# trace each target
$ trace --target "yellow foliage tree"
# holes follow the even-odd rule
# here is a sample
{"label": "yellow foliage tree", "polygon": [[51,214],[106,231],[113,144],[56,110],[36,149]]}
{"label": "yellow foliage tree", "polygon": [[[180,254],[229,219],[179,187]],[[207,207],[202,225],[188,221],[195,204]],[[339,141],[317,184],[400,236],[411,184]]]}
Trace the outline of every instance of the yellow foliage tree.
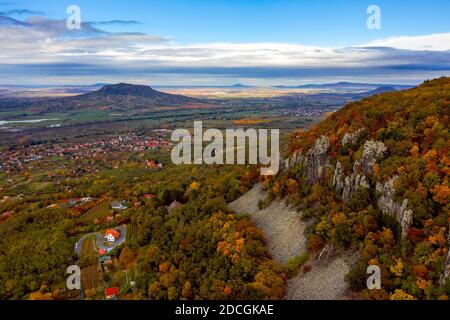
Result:
{"label": "yellow foliage tree", "polygon": [[199,190],[200,186],[201,185],[197,182],[195,181],[193,182],[192,182],[189,188],[190,190],[195,191]]}
{"label": "yellow foliage tree", "polygon": [[30,294],[29,300],[35,300],[40,301],[49,300],[53,300],[53,298],[51,294],[50,293],[44,294],[43,293],[38,291],[39,292],[34,292]]}
{"label": "yellow foliage tree", "polygon": [[394,293],[390,295],[390,300],[416,300],[413,296],[407,293],[400,289],[396,289]]}
{"label": "yellow foliage tree", "polygon": [[403,262],[400,260],[402,259],[396,259],[396,260],[395,264],[390,267],[390,271],[395,275],[399,277],[403,276],[403,267],[404,269]]}
{"label": "yellow foliage tree", "polygon": [[443,205],[447,205],[450,198],[450,187],[447,185],[437,185],[433,187],[431,191],[433,194],[433,200]]}
{"label": "yellow foliage tree", "polygon": [[417,285],[419,289],[424,290],[431,286],[432,285],[432,281],[423,279],[424,278],[418,278],[416,282]]}

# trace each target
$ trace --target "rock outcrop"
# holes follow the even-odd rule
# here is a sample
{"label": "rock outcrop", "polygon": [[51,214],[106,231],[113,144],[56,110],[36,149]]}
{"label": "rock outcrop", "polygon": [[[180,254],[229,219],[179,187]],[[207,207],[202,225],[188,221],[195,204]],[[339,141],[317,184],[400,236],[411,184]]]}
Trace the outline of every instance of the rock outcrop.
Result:
{"label": "rock outcrop", "polygon": [[330,146],[329,140],[327,136],[322,136],[315,142],[315,146],[309,150],[305,157],[300,151],[295,153],[290,157],[283,160],[281,166],[283,170],[288,170],[301,163],[304,165],[304,169],[306,172],[306,177],[308,184],[312,185],[312,184],[325,181],[326,173],[329,166],[329,160],[327,154],[327,152]]}
{"label": "rock outcrop", "polygon": [[362,135],[365,131],[364,127],[360,129],[353,133],[346,133],[343,137],[342,142],[342,146],[344,147],[348,145],[357,145]]}
{"label": "rock outcrop", "polygon": [[440,282],[441,285],[445,283],[450,276],[450,223],[449,225],[447,242],[449,249],[449,250],[446,261],[444,265],[444,268],[443,273],[441,277]]}
{"label": "rock outcrop", "polygon": [[307,182],[311,185],[315,183],[324,182],[329,164],[329,160],[327,154],[327,152],[330,146],[329,139],[325,136],[321,136],[316,142],[314,147],[309,150],[306,155],[304,163],[305,168],[306,172],[306,176]]}
{"label": "rock outcrop", "polygon": [[333,178],[333,186],[335,189],[335,190],[339,191],[343,190],[344,186],[344,173],[342,165],[338,160],[336,166]]}
{"label": "rock outcrop", "polygon": [[342,195],[342,199],[344,203],[348,204],[353,196],[353,194],[360,188],[370,189],[370,186],[365,175],[353,173],[352,174],[349,178],[348,175],[345,179],[344,187]]}
{"label": "rock outcrop", "polygon": [[[373,173],[373,169],[377,160],[379,160],[383,158],[387,150],[386,146],[382,142],[374,141],[367,141],[365,144],[362,158],[354,163],[352,174],[349,176],[344,176],[342,165],[339,161],[337,162],[333,179],[333,186],[338,192],[342,192],[342,199],[346,204],[350,201],[354,193],[360,188],[370,188],[367,176],[370,177]],[[343,143],[357,139],[355,134],[349,134]]]}
{"label": "rock outcrop", "polygon": [[[369,179],[373,174],[375,163],[386,156],[387,148],[383,142],[370,140],[365,142],[362,157],[354,163],[351,175],[345,176],[342,164],[338,161],[336,165],[333,177],[333,188],[340,193],[344,203],[348,204],[357,190],[361,188],[370,189]],[[330,144],[328,137],[322,136],[315,142],[315,146],[309,150],[305,156],[300,152],[294,154],[289,158],[283,161],[285,171],[300,163],[303,163],[306,176],[306,182],[310,185],[324,182],[330,165],[330,161],[327,155]],[[377,183],[376,189],[381,195],[378,201],[378,206],[383,213],[395,217],[396,221],[400,224],[402,232],[402,237],[405,237],[413,221],[413,211],[408,208],[408,200],[406,199],[400,204],[394,200],[395,190],[395,183],[399,177],[395,177],[384,183]],[[345,135],[341,144],[356,143],[365,129],[361,129],[354,133]]]}
{"label": "rock outcrop", "polygon": [[[367,141],[364,145],[364,149],[362,158],[354,163],[351,176],[345,176],[342,165],[338,160],[333,177],[333,186],[336,191],[341,193],[343,202],[348,204],[356,191],[360,188],[371,188],[367,178],[373,175],[374,167],[377,161],[385,157],[387,150],[386,146],[382,142],[376,141]],[[402,232],[402,236],[405,237],[413,221],[413,211],[408,208],[408,200],[406,199],[400,204],[394,201],[395,189],[395,183],[399,177],[395,177],[383,184],[378,183],[376,189],[381,195],[378,201],[378,206],[383,213],[393,216],[400,225]],[[348,135],[344,142],[352,141],[356,138],[352,135]]]}
{"label": "rock outcrop", "polygon": [[295,152],[291,157],[283,160],[281,166],[282,169],[287,170],[288,170],[293,167],[299,163],[303,161],[303,156],[302,152],[298,151],[300,152]]}
{"label": "rock outcrop", "polygon": [[360,165],[363,173],[367,176],[372,176],[374,167],[377,161],[383,159],[387,151],[387,147],[382,142],[376,141],[366,141],[365,145],[364,143],[363,155],[361,159],[355,163],[356,166]]}
{"label": "rock outcrop", "polygon": [[385,214],[395,217],[396,221],[400,224],[401,228],[402,237],[406,237],[408,231],[412,225],[413,221],[413,211],[410,209],[408,209],[408,201],[409,200],[405,199],[402,204],[399,203],[394,200],[395,190],[395,184],[399,177],[395,176],[383,184],[377,182],[376,191],[382,194],[378,200],[378,205],[381,210]]}
{"label": "rock outcrop", "polygon": [[338,160],[335,170],[333,180],[333,186],[335,190],[342,193],[342,200],[347,204],[351,199],[354,193],[360,188],[364,188],[369,189],[370,187],[369,183],[365,175],[361,173],[360,165],[354,166],[352,174],[349,176],[344,176],[342,165]]}

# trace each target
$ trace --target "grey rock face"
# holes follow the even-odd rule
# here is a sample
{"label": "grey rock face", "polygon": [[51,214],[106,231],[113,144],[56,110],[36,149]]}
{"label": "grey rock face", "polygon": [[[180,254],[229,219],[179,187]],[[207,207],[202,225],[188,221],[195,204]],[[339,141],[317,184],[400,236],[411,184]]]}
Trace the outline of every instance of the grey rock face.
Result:
{"label": "grey rock face", "polygon": [[282,160],[281,166],[284,170],[288,170],[293,167],[299,163],[303,161],[303,156],[301,152],[296,152],[289,158]]}
{"label": "grey rock face", "polygon": [[322,182],[324,181],[329,163],[327,152],[330,146],[329,140],[327,136],[322,136],[316,141],[315,146],[308,151],[304,162],[307,178],[307,182],[311,185],[315,183]]}
{"label": "grey rock face", "polygon": [[[367,141],[364,146],[363,157],[359,160],[354,162],[352,175],[345,177],[344,175],[341,163],[337,162],[333,179],[333,185],[336,191],[342,191],[342,198],[345,203],[348,203],[358,188],[370,188],[367,177],[372,175],[374,166],[377,160],[379,160],[383,158],[387,150],[386,146],[382,142],[374,141]],[[360,137],[359,136],[365,129],[361,129],[353,134],[345,134],[342,144],[353,143]]]}
{"label": "grey rock face", "polygon": [[[376,141],[365,141],[362,159],[354,162],[353,169],[351,176],[345,176],[342,164],[338,161],[334,172],[333,181],[333,186],[338,192],[342,192],[342,199],[345,203],[349,203],[356,191],[360,188],[370,189],[370,185],[367,177],[373,176],[373,170],[377,161],[386,156],[387,148],[382,142]],[[326,174],[330,164],[327,154],[330,145],[328,137],[322,136],[316,142],[314,147],[309,150],[304,157],[301,152],[294,154],[291,158],[284,160],[284,165],[286,169],[291,168],[297,164],[303,162],[306,173],[306,179],[308,184],[320,183],[325,181]],[[378,206],[383,213],[394,217],[401,227],[402,237],[406,237],[408,231],[412,225],[413,221],[413,211],[408,208],[408,201],[406,198],[401,204],[394,201],[395,189],[395,184],[398,178],[397,176],[384,183],[377,183],[376,189],[381,195],[378,201]],[[353,142],[357,133],[346,137],[343,142],[348,143]],[[447,263],[447,276],[450,276],[450,254]]]}
{"label": "grey rock face", "polygon": [[444,265],[444,270],[440,280],[440,284],[444,284],[446,281],[450,276],[450,223],[449,225],[447,242],[449,249],[449,250],[446,261]]}
{"label": "grey rock face", "polygon": [[337,191],[341,191],[344,187],[344,174],[342,166],[342,164],[338,161],[336,165],[336,166],[333,178],[333,186]]}
{"label": "grey rock face", "polygon": [[[355,161],[352,174],[345,177],[341,163],[337,162],[333,179],[333,185],[336,191],[342,192],[342,199],[347,205],[352,198],[354,193],[360,188],[370,188],[367,178],[373,175],[373,169],[376,162],[385,156],[387,149],[385,145],[381,142],[375,141],[367,141],[364,146],[363,156],[360,161]],[[390,215],[394,217],[401,227],[403,237],[405,237],[413,222],[413,211],[408,208],[408,201],[406,198],[401,204],[394,201],[395,189],[395,183],[399,177],[394,177],[384,184],[378,183],[376,187],[381,196],[378,200],[378,205],[384,214]],[[353,139],[353,136],[349,135],[346,139],[346,141]],[[449,275],[450,273],[450,256],[449,258]]]}
{"label": "grey rock face", "polygon": [[406,198],[401,205],[394,201],[395,189],[395,184],[398,179],[398,176],[395,176],[383,184],[381,183],[377,183],[376,189],[381,195],[378,201],[378,205],[381,210],[385,214],[395,217],[396,221],[400,224],[402,233],[402,237],[406,237],[407,233],[411,226],[413,222],[413,211],[407,208],[408,206],[408,201]]}
{"label": "grey rock face", "polygon": [[364,188],[369,190],[370,186],[365,175],[361,174],[352,173],[351,177],[346,177],[343,191],[342,195],[342,199],[347,205],[351,199],[353,195],[359,188]]}
{"label": "grey rock face", "polygon": [[373,169],[376,161],[381,159],[386,155],[387,147],[382,142],[376,141],[367,141],[364,146],[363,156],[360,161],[361,169],[365,175],[370,176],[373,174]]}
{"label": "grey rock face", "polygon": [[342,146],[346,147],[344,146],[351,144],[355,145],[358,141],[361,136],[362,133],[364,133],[365,129],[363,128],[360,129],[353,133],[346,133],[343,137],[342,142]]}
{"label": "grey rock face", "polygon": [[342,192],[342,199],[344,203],[348,204],[356,191],[360,188],[370,189],[370,186],[368,180],[366,176],[362,171],[362,161],[355,161],[353,168],[352,175],[344,177],[342,166],[340,162],[336,163],[336,167],[333,181],[333,185],[336,191]]}

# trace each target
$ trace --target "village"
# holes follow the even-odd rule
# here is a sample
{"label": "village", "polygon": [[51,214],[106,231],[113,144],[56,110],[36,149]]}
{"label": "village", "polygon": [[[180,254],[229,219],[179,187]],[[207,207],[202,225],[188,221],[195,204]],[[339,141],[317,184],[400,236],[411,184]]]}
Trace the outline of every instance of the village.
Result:
{"label": "village", "polygon": [[124,135],[113,137],[104,137],[88,142],[78,142],[54,144],[50,146],[46,144],[31,145],[27,146],[14,148],[0,153],[0,169],[5,173],[9,173],[13,171],[22,169],[24,165],[35,161],[51,159],[57,157],[72,160],[91,158],[96,159],[106,156],[112,153],[131,152],[140,152],[148,150],[161,149],[169,149],[174,144],[167,139],[168,130],[153,130],[150,135],[138,135],[133,132]]}
{"label": "village", "polygon": [[309,118],[321,118],[326,111],[319,108],[314,107],[310,106],[300,106],[297,108],[289,108],[277,110],[276,113],[278,113],[284,116],[304,117]]}

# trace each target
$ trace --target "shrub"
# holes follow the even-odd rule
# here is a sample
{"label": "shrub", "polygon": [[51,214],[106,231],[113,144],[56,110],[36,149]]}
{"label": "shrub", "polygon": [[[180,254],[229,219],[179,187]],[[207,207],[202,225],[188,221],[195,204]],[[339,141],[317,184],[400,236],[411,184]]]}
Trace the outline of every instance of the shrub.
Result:
{"label": "shrub", "polygon": [[290,276],[288,277],[293,277],[297,275],[300,271],[301,267],[309,260],[309,253],[305,253],[290,259],[286,264],[285,267],[286,273]]}

